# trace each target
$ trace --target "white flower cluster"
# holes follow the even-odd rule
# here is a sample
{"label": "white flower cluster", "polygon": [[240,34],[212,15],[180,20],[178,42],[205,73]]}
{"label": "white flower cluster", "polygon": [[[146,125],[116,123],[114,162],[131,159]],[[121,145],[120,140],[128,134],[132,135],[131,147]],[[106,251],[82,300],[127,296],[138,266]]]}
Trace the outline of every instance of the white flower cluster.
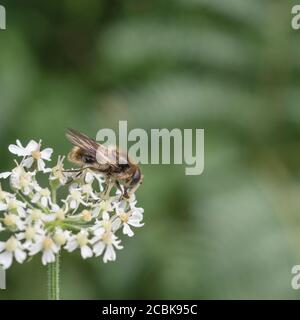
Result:
{"label": "white flower cluster", "polygon": [[[112,185],[104,187],[104,178],[99,174],[85,169],[78,177],[78,173],[68,172],[64,169],[64,157],[59,157],[56,166],[47,169],[45,161],[50,161],[53,151],[50,147],[41,151],[41,142],[30,141],[25,148],[18,139],[15,145],[9,145],[9,151],[22,158],[12,171],[0,174],[0,179],[8,179],[12,192],[3,191],[0,184],[0,236],[7,241],[0,241],[0,265],[5,269],[10,267],[14,259],[21,263],[40,252],[43,265],[54,262],[60,250],[65,249],[70,252],[79,248],[83,259],[102,255],[104,262],[116,260],[116,249],[122,249],[121,241],[116,234],[120,229],[125,235],[130,237],[134,235],[132,227],[143,227],[143,209],[136,207],[136,202],[134,194],[129,200],[122,199],[120,192],[110,196]],[[57,199],[57,191],[62,189],[67,190],[67,195],[62,199]],[[40,177],[47,176],[48,186],[43,188],[39,183]]]}

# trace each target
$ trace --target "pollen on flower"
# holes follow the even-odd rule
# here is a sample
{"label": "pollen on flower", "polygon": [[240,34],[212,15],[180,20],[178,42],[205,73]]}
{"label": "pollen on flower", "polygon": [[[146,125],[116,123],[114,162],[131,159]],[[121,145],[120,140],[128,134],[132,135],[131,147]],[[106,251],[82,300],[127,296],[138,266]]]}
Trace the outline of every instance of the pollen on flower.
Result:
{"label": "pollen on flower", "polygon": [[61,167],[57,166],[55,166],[52,170],[52,172],[55,178],[59,179],[64,177],[64,175]]}
{"label": "pollen on flower", "polygon": [[37,160],[41,159],[41,152],[37,150],[38,151],[32,151],[31,154],[34,159]]}
{"label": "pollen on flower", "polygon": [[57,244],[61,246],[65,244],[67,240],[66,236],[61,232],[62,233],[56,233],[54,236],[54,240]]}
{"label": "pollen on flower", "polygon": [[86,235],[82,233],[78,233],[76,236],[77,241],[80,247],[81,247],[85,246],[88,242],[88,239]]}
{"label": "pollen on flower", "polygon": [[11,252],[15,251],[18,245],[18,243],[17,239],[13,236],[12,237],[8,239],[5,245],[5,247],[6,251]]}
{"label": "pollen on flower", "polygon": [[72,190],[71,192],[71,196],[74,200],[78,200],[77,201],[81,199],[81,193],[77,190]]}
{"label": "pollen on flower", "polygon": [[86,184],[82,186],[82,190],[84,194],[91,194],[93,191],[92,186],[88,184]]}
{"label": "pollen on flower", "polygon": [[0,192],[0,201],[2,201],[6,199],[6,197],[7,197],[5,192],[1,191]]}
{"label": "pollen on flower", "polygon": [[106,231],[110,231],[112,227],[112,225],[110,221],[104,220],[103,220],[101,224],[102,224],[102,226]]}
{"label": "pollen on flower", "polygon": [[127,223],[129,219],[129,217],[127,213],[123,212],[122,211],[119,215],[120,219],[124,222]]}
{"label": "pollen on flower", "polygon": [[67,182],[68,179],[65,174],[64,171],[63,160],[64,162],[65,157],[63,157],[59,156],[58,159],[56,166],[54,166],[51,170],[51,174],[49,178],[49,180],[57,180],[56,183],[63,185]]}
{"label": "pollen on flower", "polygon": [[56,214],[56,219],[59,220],[64,220],[65,218],[65,214],[63,210],[61,209],[57,211]]}
{"label": "pollen on flower", "polygon": [[5,216],[3,221],[6,226],[10,227],[14,227],[16,226],[17,218],[18,218],[17,215],[13,214],[9,214],[5,215]]}
{"label": "pollen on flower", "polygon": [[91,221],[92,220],[92,216],[91,212],[87,210],[83,210],[81,214],[82,214],[82,219],[87,222]]}
{"label": "pollen on flower", "polygon": [[40,192],[41,196],[45,197],[49,197],[51,194],[49,189],[47,188],[42,188]]}
{"label": "pollen on flower", "polygon": [[18,208],[17,203],[15,200],[10,200],[8,203],[8,209],[9,211],[13,211],[17,209]]}
{"label": "pollen on flower", "polygon": [[109,245],[112,244],[112,237],[110,232],[105,232],[102,236],[102,240],[105,244]]}
{"label": "pollen on flower", "polygon": [[20,176],[20,184],[21,188],[25,188],[29,186],[31,182],[31,176],[28,174],[24,174]]}
{"label": "pollen on flower", "polygon": [[39,209],[33,209],[31,214],[31,218],[33,221],[37,221],[40,220],[43,214],[41,210]]}
{"label": "pollen on flower", "polygon": [[45,237],[42,244],[44,250],[50,250],[53,245],[53,240],[49,237]]}
{"label": "pollen on flower", "polygon": [[104,211],[111,211],[112,208],[111,207],[110,201],[108,200],[105,200],[101,201],[100,205],[100,209]]}
{"label": "pollen on flower", "polygon": [[27,240],[31,240],[35,237],[36,233],[36,231],[34,227],[30,226],[26,228],[25,233],[25,239]]}

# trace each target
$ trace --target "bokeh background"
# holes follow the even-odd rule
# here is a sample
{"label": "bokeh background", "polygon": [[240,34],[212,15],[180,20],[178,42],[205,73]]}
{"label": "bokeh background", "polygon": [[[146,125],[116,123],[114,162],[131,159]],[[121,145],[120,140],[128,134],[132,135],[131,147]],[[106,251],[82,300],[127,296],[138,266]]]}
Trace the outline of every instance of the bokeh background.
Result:
{"label": "bokeh background", "polygon": [[[284,0],[151,0],[98,0],[76,1],[3,0],[7,13],[7,30],[0,33],[0,169],[5,172],[12,167],[12,158],[6,147],[18,138],[25,142],[32,138],[42,139],[45,145],[54,147],[56,155],[68,153],[70,145],[64,137],[66,127],[74,127],[93,137],[100,128],[117,128],[119,120],[129,120],[129,128],[205,128],[205,172],[200,176],[184,176],[184,165],[143,165],[144,183],[137,193],[139,203],[145,210],[145,228],[137,230],[135,238],[125,240],[125,249],[119,252],[116,263],[103,264],[101,259],[82,260],[79,254],[64,254],[62,258],[62,299],[231,299],[300,298],[300,292],[291,289],[291,267],[300,263],[300,63],[300,31],[293,31],[290,24],[292,1]],[[21,265],[15,264],[7,273],[7,290],[0,292],[0,299],[46,299],[46,270],[37,256],[32,261]]]}

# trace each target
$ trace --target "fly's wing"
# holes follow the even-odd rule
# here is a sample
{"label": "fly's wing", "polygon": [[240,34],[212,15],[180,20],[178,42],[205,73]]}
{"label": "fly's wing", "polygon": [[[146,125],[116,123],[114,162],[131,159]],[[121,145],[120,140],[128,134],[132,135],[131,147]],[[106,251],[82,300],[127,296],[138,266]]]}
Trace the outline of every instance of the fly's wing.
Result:
{"label": "fly's wing", "polygon": [[105,146],[106,149],[107,147],[108,153],[108,157],[110,161],[111,162],[117,165],[121,168],[125,169],[135,165],[137,164],[135,162],[125,151],[115,147],[116,146],[108,146],[108,147]]}
{"label": "fly's wing", "polygon": [[94,140],[83,134],[73,129],[68,129],[66,135],[67,139],[74,145],[78,147],[83,150],[86,154],[96,161],[96,154],[97,150],[100,145]]}
{"label": "fly's wing", "polygon": [[73,144],[83,150],[85,154],[91,157],[95,161],[93,162],[98,162],[99,165],[104,167],[109,166],[113,168],[117,168],[117,160],[114,160],[114,154],[117,152],[115,147],[111,147],[103,146],[93,139],[73,129],[68,129],[66,135],[67,139]]}
{"label": "fly's wing", "polygon": [[108,164],[114,172],[118,172],[123,170],[121,169],[125,169],[130,166],[128,165],[130,164],[126,153],[121,151],[115,146],[102,146],[101,144],[101,148],[97,150],[97,157],[98,163],[103,164]]}
{"label": "fly's wing", "polygon": [[107,146],[109,154],[108,156],[111,162],[115,163],[116,165],[119,164],[128,164],[128,158],[126,153],[120,150],[113,146]]}

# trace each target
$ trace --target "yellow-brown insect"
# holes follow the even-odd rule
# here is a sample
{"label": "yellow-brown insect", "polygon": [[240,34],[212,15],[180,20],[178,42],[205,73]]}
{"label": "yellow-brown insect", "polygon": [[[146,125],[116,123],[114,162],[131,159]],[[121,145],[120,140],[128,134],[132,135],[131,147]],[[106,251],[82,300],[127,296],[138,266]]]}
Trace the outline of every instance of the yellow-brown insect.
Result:
{"label": "yellow-brown insect", "polygon": [[[81,168],[77,170],[79,173],[86,169],[89,169],[103,174],[106,179],[106,188],[108,188],[109,182],[112,181],[116,186],[116,187],[122,191],[124,197],[129,197],[131,193],[134,193],[142,182],[142,176],[140,168],[131,160],[127,154],[121,151],[116,146],[105,146],[83,134],[73,129],[68,129],[66,135],[68,139],[74,146],[68,156],[69,161],[73,163],[81,166]],[[125,187],[122,189],[120,182]]]}

